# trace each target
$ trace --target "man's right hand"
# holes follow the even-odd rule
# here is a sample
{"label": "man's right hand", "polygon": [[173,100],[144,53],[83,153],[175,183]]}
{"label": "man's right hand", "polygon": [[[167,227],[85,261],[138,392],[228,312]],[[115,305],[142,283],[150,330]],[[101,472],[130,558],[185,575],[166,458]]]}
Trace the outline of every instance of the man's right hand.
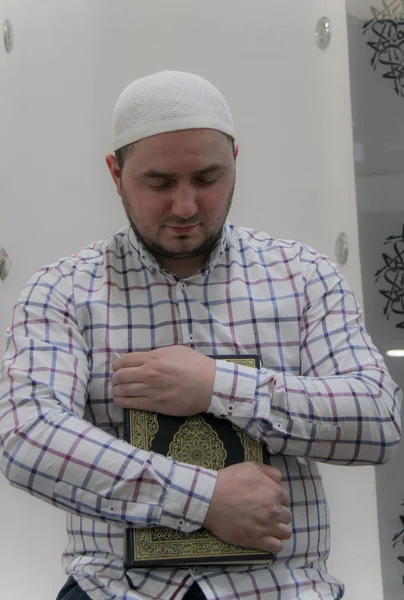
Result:
{"label": "man's right hand", "polygon": [[288,495],[281,486],[282,478],[280,471],[269,466],[255,463],[239,463],[219,471],[216,485],[203,526],[210,530],[219,538],[229,543],[275,553],[281,552],[283,548],[282,540],[290,539],[292,532],[290,525],[292,517]]}

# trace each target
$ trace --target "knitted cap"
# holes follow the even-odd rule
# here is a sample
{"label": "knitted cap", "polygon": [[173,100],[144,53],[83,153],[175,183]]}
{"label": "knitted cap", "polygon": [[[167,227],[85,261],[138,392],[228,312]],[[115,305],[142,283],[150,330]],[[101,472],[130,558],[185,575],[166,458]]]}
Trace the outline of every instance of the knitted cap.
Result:
{"label": "knitted cap", "polygon": [[124,89],[117,101],[113,114],[113,151],[129,144],[154,135],[174,131],[205,128],[217,130],[235,138],[235,134],[230,110],[225,100],[219,91],[209,82],[196,74],[174,71],[164,71],[137,79]]}

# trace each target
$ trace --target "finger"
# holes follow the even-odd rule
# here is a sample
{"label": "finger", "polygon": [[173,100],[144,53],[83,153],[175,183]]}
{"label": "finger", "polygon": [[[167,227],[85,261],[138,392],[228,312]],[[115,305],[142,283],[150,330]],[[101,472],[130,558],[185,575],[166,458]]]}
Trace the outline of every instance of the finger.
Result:
{"label": "finger", "polygon": [[291,538],[292,536],[292,527],[283,523],[280,523],[274,532],[279,540],[287,540]]}
{"label": "finger", "polygon": [[113,395],[116,397],[131,397],[135,398],[140,397],[147,397],[145,385],[141,382],[138,383],[134,383],[118,384],[113,386]]}
{"label": "finger", "polygon": [[[257,463],[257,467],[259,468],[261,472],[275,483],[281,486],[283,479],[281,472],[277,469],[270,466]],[[278,500],[283,506],[290,507],[290,500],[289,496],[285,490],[280,486],[280,494]]]}
{"label": "finger", "polygon": [[289,525],[292,521],[292,513],[290,509],[284,506],[280,509],[279,521],[282,523]]}
{"label": "finger", "polygon": [[145,363],[148,352],[131,352],[123,355],[114,361],[112,365],[113,371],[117,371],[119,369],[130,367],[134,367],[143,365]]}
{"label": "finger", "polygon": [[140,366],[136,367],[132,367],[120,368],[119,370],[115,371],[113,375],[111,380],[114,385],[126,383],[137,382],[141,382],[143,379],[142,374],[143,372]]}
{"label": "finger", "polygon": [[282,490],[282,496],[281,501],[282,505],[286,507],[290,507],[291,503],[290,498],[286,491],[284,490]]}
{"label": "finger", "polygon": [[274,481],[279,484],[281,484],[282,480],[282,473],[277,469],[268,465],[265,465],[257,463],[258,468],[260,469],[263,474],[270,478]]}
{"label": "finger", "polygon": [[113,402],[118,406],[122,408],[141,410],[152,412],[153,410],[151,406],[150,398],[146,397],[135,397],[137,398],[130,397],[126,397],[118,396],[113,398]]}
{"label": "finger", "polygon": [[270,552],[276,554],[282,552],[283,548],[283,544],[280,539],[270,536],[266,536],[268,537],[261,538],[258,543],[257,549]]}

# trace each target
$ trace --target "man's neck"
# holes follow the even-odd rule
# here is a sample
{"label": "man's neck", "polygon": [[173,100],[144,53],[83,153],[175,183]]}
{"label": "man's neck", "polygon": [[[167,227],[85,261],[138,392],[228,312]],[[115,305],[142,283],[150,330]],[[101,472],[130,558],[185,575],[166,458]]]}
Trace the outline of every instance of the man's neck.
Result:
{"label": "man's neck", "polygon": [[185,279],[197,273],[201,268],[205,266],[209,253],[205,253],[191,258],[172,258],[156,255],[156,258],[161,266],[163,268],[177,277],[181,279]]}

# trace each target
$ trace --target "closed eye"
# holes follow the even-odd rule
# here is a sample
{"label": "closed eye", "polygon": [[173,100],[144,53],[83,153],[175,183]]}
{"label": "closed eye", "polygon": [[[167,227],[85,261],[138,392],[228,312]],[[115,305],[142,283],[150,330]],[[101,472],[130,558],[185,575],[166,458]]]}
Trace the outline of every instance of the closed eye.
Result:
{"label": "closed eye", "polygon": [[211,185],[215,183],[220,179],[221,175],[216,174],[214,177],[210,176],[211,177],[203,177],[195,178],[194,180],[196,184],[203,186],[207,186]]}
{"label": "closed eye", "polygon": [[161,178],[163,179],[157,179],[149,182],[149,186],[153,189],[158,190],[162,190],[167,189],[174,186],[176,182],[175,180],[171,180],[165,179]]}
{"label": "closed eye", "polygon": [[[176,184],[176,180],[172,179],[173,180],[161,179],[157,179],[149,182],[149,187],[155,190],[165,190],[174,187]],[[215,177],[210,177],[196,178],[193,180],[196,185],[206,187],[215,184],[221,177],[216,175]]]}

